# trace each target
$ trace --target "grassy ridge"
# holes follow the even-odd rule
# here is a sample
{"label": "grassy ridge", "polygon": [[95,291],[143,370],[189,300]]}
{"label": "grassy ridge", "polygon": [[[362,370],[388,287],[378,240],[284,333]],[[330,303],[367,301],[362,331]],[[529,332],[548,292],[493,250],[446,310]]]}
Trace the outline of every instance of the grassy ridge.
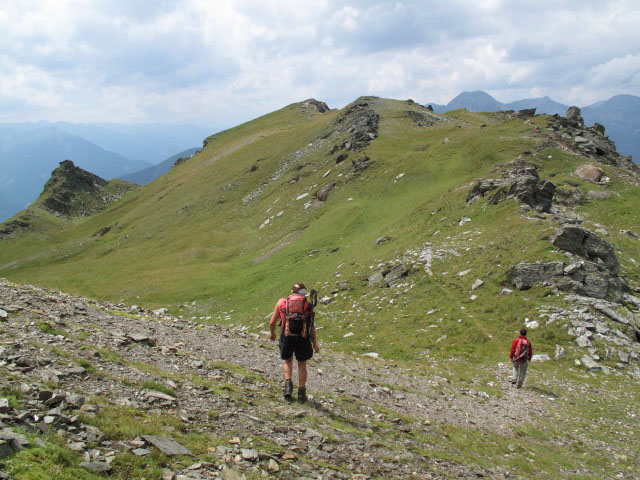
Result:
{"label": "grassy ridge", "polygon": [[[611,167],[602,166],[612,179],[609,186],[594,186],[569,175],[586,160],[555,148],[536,148],[546,140],[547,117],[505,120],[497,115],[454,111],[444,116],[446,123],[420,128],[405,112],[412,107],[405,102],[375,99],[373,103],[380,117],[379,136],[363,152],[355,153],[338,165],[329,150],[348,134],[330,136],[340,112],[318,114],[299,103],[208,138],[206,149],[144,188],[129,194],[97,216],[65,223],[37,209],[41,224],[28,235],[4,240],[0,258],[0,274],[17,281],[37,283],[98,298],[172,308],[177,313],[240,325],[261,332],[273,302],[298,278],[327,292],[346,280],[350,287],[319,313],[323,339],[344,350],[359,352],[375,351],[394,358],[415,361],[425,355],[459,355],[454,339],[472,336],[466,355],[478,355],[493,360],[504,357],[504,345],[525,319],[538,317],[538,297],[546,292],[541,288],[512,295],[499,295],[506,284],[506,268],[519,261],[566,259],[547,242],[557,225],[548,215],[529,220],[512,200],[491,207],[482,200],[469,206],[464,203],[472,182],[527,151],[540,167],[540,177],[553,179],[562,189],[571,180],[580,191],[605,190],[615,192],[610,198],[590,201],[579,207],[589,229],[597,223],[609,229],[612,242],[622,248],[621,261],[625,275],[636,282],[640,269],[628,258],[640,258],[639,242],[617,232],[631,227],[640,203],[640,194]],[[416,267],[409,276],[406,291],[368,287],[365,282],[373,266],[419,250],[429,241],[436,250],[454,251],[433,262],[433,277]],[[567,335],[554,325],[542,332],[536,344],[547,353]],[[317,208],[304,206],[318,189],[331,182],[337,183],[328,200]],[[370,158],[370,168],[356,175],[349,174],[350,162],[365,155]],[[296,232],[300,236],[259,263],[254,262]],[[478,278],[485,282],[471,301],[471,285]],[[91,236],[105,225],[113,228],[104,238]],[[194,300],[198,307],[180,310],[177,306]],[[375,240],[386,234],[393,240],[377,246]],[[549,297],[544,303],[552,306],[562,301]],[[460,226],[462,216],[472,220]]]}

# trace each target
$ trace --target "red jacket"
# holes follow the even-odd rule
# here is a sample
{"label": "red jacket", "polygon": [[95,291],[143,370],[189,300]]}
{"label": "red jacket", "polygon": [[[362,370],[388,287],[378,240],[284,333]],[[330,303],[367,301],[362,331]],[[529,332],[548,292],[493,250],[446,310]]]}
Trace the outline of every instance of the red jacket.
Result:
{"label": "red jacket", "polygon": [[531,360],[532,356],[532,346],[530,340],[525,336],[520,336],[516,338],[515,338],[512,344],[510,352],[510,360],[514,360],[513,359],[518,341],[522,339],[525,339],[529,341],[529,346],[530,346],[527,360]]}

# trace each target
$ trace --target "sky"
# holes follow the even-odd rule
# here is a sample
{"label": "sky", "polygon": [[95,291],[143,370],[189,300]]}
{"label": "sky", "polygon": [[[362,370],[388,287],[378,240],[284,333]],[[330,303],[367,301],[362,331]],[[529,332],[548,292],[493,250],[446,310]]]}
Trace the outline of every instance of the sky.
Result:
{"label": "sky", "polygon": [[561,103],[584,106],[617,94],[640,94],[640,1],[568,0],[379,1],[206,0],[0,0],[0,122],[49,121],[138,123],[187,123],[224,129],[310,97],[324,101],[332,108],[341,108],[363,94],[445,104],[462,91],[484,90],[502,102],[547,95]]}

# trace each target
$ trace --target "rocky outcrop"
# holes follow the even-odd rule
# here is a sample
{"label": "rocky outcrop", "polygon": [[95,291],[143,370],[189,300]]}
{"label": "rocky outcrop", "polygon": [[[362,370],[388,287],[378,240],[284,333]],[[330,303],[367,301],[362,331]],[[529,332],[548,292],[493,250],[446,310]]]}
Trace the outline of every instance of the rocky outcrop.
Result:
{"label": "rocky outcrop", "polygon": [[325,113],[330,111],[330,109],[326,103],[312,98],[310,98],[301,103],[303,106],[311,109],[319,113]]}
{"label": "rocky outcrop", "polygon": [[495,179],[482,179],[477,181],[467,196],[466,203],[470,204],[491,193],[488,204],[496,204],[507,198],[511,198],[536,210],[543,212],[551,211],[556,186],[553,182],[539,179],[536,165],[519,158],[515,161],[507,164],[502,173],[503,178]]}
{"label": "rocky outcrop", "polygon": [[[72,161],[66,159],[52,173],[51,177],[44,186],[43,192],[37,202],[41,204],[44,208],[58,215],[70,217],[88,216],[97,213],[129,191],[139,188],[136,184],[117,179],[109,182],[74,165]],[[110,185],[113,186],[108,191],[104,188]]]}
{"label": "rocky outcrop", "polygon": [[404,277],[408,276],[409,270],[405,264],[401,263],[396,265],[388,264],[380,264],[368,278],[368,282],[369,286],[383,286],[390,287],[400,282]]}
{"label": "rocky outcrop", "polygon": [[577,107],[571,107],[567,113],[567,117],[552,116],[547,129],[558,133],[553,139],[561,149],[570,151],[581,156],[587,157],[601,163],[615,166],[640,174],[640,167],[633,162],[629,156],[619,154],[613,141],[604,135],[604,126],[597,124],[592,127],[585,127]]}
{"label": "rocky outcrop", "polygon": [[582,227],[569,225],[561,227],[551,239],[551,243],[559,249],[579,256],[598,264],[604,265],[611,273],[617,273],[619,265],[613,246],[592,232]]}
{"label": "rocky outcrop", "polygon": [[578,125],[583,126],[584,126],[584,121],[581,115],[581,111],[579,107],[575,106],[571,106],[567,111],[565,117],[566,115],[567,120]]}
{"label": "rocky outcrop", "polygon": [[510,282],[518,289],[525,290],[537,284],[542,284],[563,291],[593,298],[619,300],[629,291],[629,287],[624,280],[617,275],[619,265],[613,246],[588,230],[578,226],[570,225],[563,225],[550,240],[553,245],[574,257],[569,264],[560,261],[550,262],[538,262],[532,263],[522,262],[509,268],[507,275]]}
{"label": "rocky outcrop", "polygon": [[351,151],[357,151],[367,146],[373,139],[377,138],[378,132],[378,128],[379,116],[371,106],[370,101],[368,97],[362,97],[355,102],[343,113],[338,118],[336,122],[336,130],[348,132],[348,138],[340,144],[333,147],[331,153],[334,153],[341,149],[345,149]]}

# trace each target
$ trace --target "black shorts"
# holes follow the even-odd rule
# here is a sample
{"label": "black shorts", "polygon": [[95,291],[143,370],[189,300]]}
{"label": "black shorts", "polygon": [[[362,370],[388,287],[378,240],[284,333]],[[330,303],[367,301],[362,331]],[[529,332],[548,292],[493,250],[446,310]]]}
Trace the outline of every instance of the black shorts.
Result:
{"label": "black shorts", "polygon": [[313,350],[310,338],[304,338],[296,336],[281,336],[279,342],[281,360],[288,360],[295,354],[296,360],[301,362],[311,359],[313,355]]}

